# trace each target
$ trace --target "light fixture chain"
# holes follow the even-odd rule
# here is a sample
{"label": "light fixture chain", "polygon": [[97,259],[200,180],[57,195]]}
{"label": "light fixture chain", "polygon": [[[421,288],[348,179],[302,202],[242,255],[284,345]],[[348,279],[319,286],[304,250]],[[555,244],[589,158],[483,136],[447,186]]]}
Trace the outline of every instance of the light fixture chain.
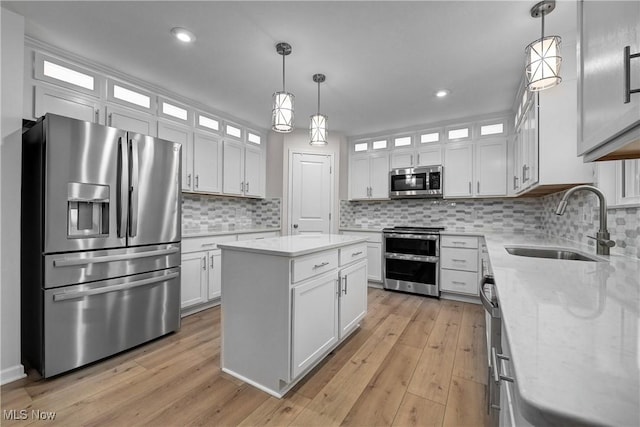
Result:
{"label": "light fixture chain", "polygon": [[283,78],[283,92],[286,92],[285,87],[285,59],[286,55],[284,54],[282,55],[283,63],[283,74],[282,72]]}
{"label": "light fixture chain", "polygon": [[320,113],[320,80],[318,80],[318,105],[317,110],[318,116]]}

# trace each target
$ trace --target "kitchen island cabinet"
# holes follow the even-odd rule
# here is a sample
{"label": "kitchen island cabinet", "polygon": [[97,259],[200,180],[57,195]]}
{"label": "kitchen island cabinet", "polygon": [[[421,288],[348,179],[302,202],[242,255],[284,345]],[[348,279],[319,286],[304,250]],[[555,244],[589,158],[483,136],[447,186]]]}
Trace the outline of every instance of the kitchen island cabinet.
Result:
{"label": "kitchen island cabinet", "polygon": [[340,235],[298,235],[247,241],[219,243],[218,247],[222,250],[222,334],[221,367],[223,371],[279,398],[285,394],[334,348],[356,330],[367,310],[367,253],[366,238]]}

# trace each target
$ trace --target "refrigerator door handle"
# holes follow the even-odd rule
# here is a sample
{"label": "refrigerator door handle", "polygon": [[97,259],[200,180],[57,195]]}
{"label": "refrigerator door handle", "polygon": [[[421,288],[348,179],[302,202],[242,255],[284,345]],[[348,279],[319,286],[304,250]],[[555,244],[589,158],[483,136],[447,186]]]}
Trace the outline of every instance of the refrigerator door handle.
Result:
{"label": "refrigerator door handle", "polygon": [[62,292],[54,294],[52,299],[55,301],[63,301],[65,300],[82,298],[88,296],[102,294],[117,291],[126,290],[159,282],[167,281],[175,278],[179,276],[179,272],[176,272],[165,275],[136,281],[127,283],[82,291]]}
{"label": "refrigerator door handle", "polygon": [[117,233],[118,237],[126,237],[127,227],[126,203],[128,199],[129,191],[129,181],[128,156],[129,152],[126,141],[120,136],[118,143],[119,154],[118,163],[118,179],[119,181],[117,185]]}
{"label": "refrigerator door handle", "polygon": [[102,263],[117,261],[123,261],[144,258],[173,254],[174,253],[180,252],[180,248],[176,247],[171,248],[144,252],[104,256],[88,258],[72,258],[70,259],[66,258],[54,260],[53,263],[54,267],[64,267]]}
{"label": "refrigerator door handle", "polygon": [[138,212],[138,173],[139,171],[138,144],[136,140],[132,139],[130,140],[131,158],[131,176],[130,199],[130,210],[129,237],[135,237],[137,234],[137,224],[138,220],[137,216]]}

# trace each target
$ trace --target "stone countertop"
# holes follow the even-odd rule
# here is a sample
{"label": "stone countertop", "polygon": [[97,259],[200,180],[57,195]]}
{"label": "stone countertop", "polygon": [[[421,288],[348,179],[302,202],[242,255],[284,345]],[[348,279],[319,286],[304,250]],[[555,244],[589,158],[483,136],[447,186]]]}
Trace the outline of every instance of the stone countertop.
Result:
{"label": "stone countertop", "polygon": [[353,236],[330,234],[322,235],[301,235],[277,237],[258,240],[254,240],[235,242],[219,243],[217,246],[223,250],[232,250],[257,253],[280,256],[294,257],[324,250],[332,249],[348,245],[362,242],[366,242],[366,238]]}
{"label": "stone countertop", "polygon": [[601,256],[602,262],[577,261],[535,258],[511,255],[505,249],[506,245],[519,245],[569,248],[593,255],[595,248],[544,234],[485,232],[485,237],[502,313],[503,324],[510,344],[518,394],[522,403],[520,409],[526,418],[535,424],[565,425],[570,424],[637,426],[640,422],[640,260],[619,255]]}
{"label": "stone countertop", "polygon": [[382,232],[382,231],[384,227],[380,226],[368,226],[348,225],[350,226],[339,227],[339,231],[346,231],[367,232]]}
{"label": "stone countertop", "polygon": [[223,226],[218,226],[215,227],[186,228],[182,229],[182,237],[185,238],[196,237],[213,236],[235,234],[240,234],[275,231],[281,231],[281,227],[264,227],[242,228]]}

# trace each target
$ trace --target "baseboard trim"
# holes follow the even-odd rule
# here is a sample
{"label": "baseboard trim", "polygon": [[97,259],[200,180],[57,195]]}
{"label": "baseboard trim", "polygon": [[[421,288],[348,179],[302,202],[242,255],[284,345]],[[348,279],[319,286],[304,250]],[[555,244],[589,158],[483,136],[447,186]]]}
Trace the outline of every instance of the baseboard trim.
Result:
{"label": "baseboard trim", "polygon": [[22,364],[20,364],[4,369],[0,371],[0,385],[4,385],[6,384],[20,379],[26,377],[26,372],[25,374],[24,368]]}

